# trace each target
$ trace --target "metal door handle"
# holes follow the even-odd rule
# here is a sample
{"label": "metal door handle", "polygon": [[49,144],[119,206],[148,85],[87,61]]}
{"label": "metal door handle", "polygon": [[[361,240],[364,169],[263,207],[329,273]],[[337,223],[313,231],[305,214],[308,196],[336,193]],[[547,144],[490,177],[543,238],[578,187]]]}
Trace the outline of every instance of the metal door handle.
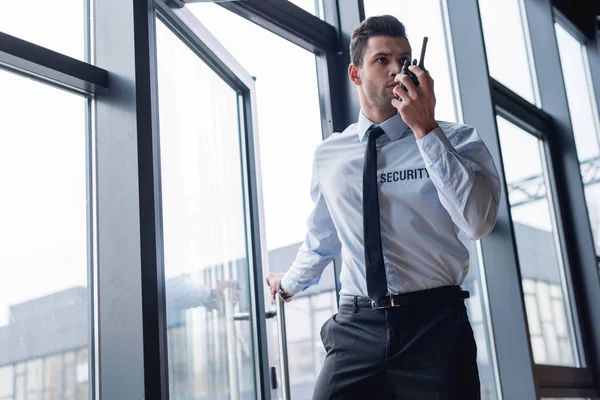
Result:
{"label": "metal door handle", "polygon": [[[246,312],[244,313],[234,313],[233,316],[233,320],[238,321],[249,321],[250,319],[250,314]],[[266,319],[274,318],[277,314],[277,310],[269,310],[271,311],[266,311],[265,316]]]}
{"label": "metal door handle", "polygon": [[280,362],[281,378],[281,385],[283,397],[283,400],[291,400],[291,392],[289,376],[289,370],[287,346],[287,337],[286,332],[284,302],[278,294],[276,299],[277,321],[279,336],[278,334]]}

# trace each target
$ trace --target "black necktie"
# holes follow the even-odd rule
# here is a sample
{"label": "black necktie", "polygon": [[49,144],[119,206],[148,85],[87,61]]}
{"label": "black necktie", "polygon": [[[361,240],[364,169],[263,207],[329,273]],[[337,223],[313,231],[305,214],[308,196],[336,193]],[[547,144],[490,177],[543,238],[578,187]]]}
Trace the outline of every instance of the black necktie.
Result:
{"label": "black necktie", "polygon": [[373,125],[367,130],[368,142],[366,147],[363,174],[363,212],[364,234],[364,246],[366,270],[367,290],[369,297],[374,300],[379,300],[387,294],[387,283],[383,256],[380,227],[380,218],[378,196],[377,173],[377,157],[376,140],[384,133],[381,127]]}

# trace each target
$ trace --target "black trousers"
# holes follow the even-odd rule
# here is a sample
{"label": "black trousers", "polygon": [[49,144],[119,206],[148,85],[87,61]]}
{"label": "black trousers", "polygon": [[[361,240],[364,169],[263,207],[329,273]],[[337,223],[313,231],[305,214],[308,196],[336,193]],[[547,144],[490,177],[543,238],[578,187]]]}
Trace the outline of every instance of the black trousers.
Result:
{"label": "black trousers", "polygon": [[356,308],[351,305],[341,305],[338,313],[325,322],[321,330],[321,338],[327,353],[323,368],[316,383],[313,400],[372,400],[385,399],[414,400],[480,400],[480,385],[476,359],[477,351],[472,329],[467,316],[464,301],[457,301],[450,304],[414,305],[377,310],[366,308]]}

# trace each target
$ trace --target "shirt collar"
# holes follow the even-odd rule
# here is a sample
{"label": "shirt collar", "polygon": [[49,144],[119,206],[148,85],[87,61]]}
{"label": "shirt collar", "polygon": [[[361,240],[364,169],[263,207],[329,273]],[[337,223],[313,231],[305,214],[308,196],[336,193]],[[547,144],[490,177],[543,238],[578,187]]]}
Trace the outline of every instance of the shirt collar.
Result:
{"label": "shirt collar", "polygon": [[[400,139],[407,129],[408,125],[404,122],[399,114],[395,114],[395,115],[386,120],[379,125],[383,130],[390,140],[392,142]],[[358,136],[360,143],[364,140],[366,133],[370,126],[375,124],[365,116],[361,110],[359,114],[358,123]]]}

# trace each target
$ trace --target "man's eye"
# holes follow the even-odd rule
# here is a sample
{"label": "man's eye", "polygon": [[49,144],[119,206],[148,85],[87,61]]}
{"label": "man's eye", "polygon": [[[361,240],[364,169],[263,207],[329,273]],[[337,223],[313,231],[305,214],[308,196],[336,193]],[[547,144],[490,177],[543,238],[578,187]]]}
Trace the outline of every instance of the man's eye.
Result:
{"label": "man's eye", "polygon": [[402,57],[400,61],[402,65],[406,62],[404,61],[408,61],[406,60],[410,61],[410,59],[406,57]]}
{"label": "man's eye", "polygon": [[377,62],[380,63],[384,63],[386,62],[386,58],[385,57],[381,57],[377,59]]}

